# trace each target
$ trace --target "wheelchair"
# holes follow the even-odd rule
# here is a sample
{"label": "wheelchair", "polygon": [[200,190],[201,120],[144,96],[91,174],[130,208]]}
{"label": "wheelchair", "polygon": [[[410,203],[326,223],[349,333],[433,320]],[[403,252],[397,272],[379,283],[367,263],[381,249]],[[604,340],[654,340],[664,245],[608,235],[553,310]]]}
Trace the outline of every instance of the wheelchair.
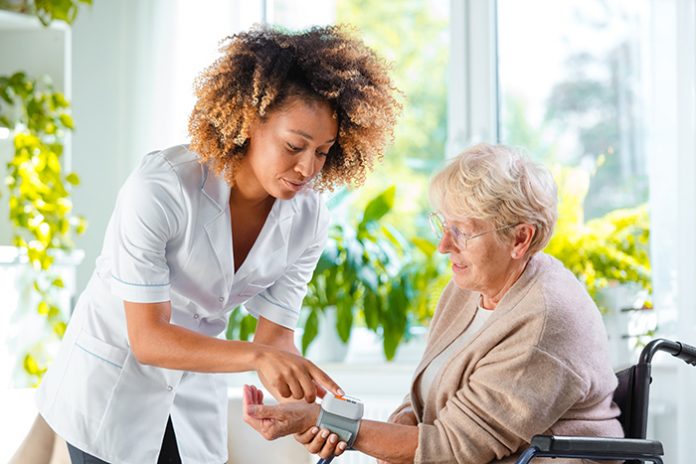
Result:
{"label": "wheelchair", "polygon": [[515,464],[526,464],[536,457],[605,460],[625,460],[629,463],[650,462],[661,464],[664,453],[662,443],[658,441],[646,439],[648,413],[649,393],[651,381],[651,360],[658,351],[665,351],[691,365],[696,366],[696,348],[684,343],[662,339],[655,339],[646,345],[640,355],[638,363],[617,373],[618,383],[613,399],[621,411],[619,418],[626,438],[614,438],[536,435],[532,439],[530,445],[519,457]]}

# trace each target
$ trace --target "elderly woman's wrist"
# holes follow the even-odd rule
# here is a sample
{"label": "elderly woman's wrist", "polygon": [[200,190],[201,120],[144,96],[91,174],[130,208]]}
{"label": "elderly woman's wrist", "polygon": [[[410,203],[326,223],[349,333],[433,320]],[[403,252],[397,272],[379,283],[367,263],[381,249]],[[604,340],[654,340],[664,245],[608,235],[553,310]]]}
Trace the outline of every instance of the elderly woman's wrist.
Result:
{"label": "elderly woman's wrist", "polygon": [[305,414],[305,421],[303,425],[303,431],[305,431],[316,425],[318,418],[320,410],[320,405],[316,403],[307,405],[307,414]]}

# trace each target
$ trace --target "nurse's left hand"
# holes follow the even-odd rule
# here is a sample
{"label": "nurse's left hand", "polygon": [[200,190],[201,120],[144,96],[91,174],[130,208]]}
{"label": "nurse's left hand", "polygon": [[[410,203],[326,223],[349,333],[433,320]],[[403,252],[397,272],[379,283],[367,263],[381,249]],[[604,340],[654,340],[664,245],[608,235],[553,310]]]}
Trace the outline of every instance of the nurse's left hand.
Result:
{"label": "nurse's left hand", "polygon": [[243,399],[243,420],[268,440],[273,440],[280,437],[305,431],[311,428],[316,422],[319,412],[319,405],[301,402],[280,404],[271,406],[263,404],[263,393],[254,386],[245,385]]}
{"label": "nurse's left hand", "polygon": [[310,361],[299,355],[272,347],[254,343],[254,348],[256,355],[254,362],[254,367],[261,380],[269,391],[286,399],[293,398],[297,400],[304,399],[308,403],[314,403],[318,395],[321,396],[327,389],[337,396],[343,396],[344,392],[331,377]]}

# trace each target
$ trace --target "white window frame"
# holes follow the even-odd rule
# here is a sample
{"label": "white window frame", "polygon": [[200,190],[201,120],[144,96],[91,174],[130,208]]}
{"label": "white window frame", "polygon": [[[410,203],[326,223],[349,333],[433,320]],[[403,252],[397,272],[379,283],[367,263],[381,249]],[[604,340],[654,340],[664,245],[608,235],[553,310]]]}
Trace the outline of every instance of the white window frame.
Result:
{"label": "white window frame", "polygon": [[[696,243],[696,3],[692,0],[651,0],[651,27],[645,39],[651,48],[651,63],[643,70],[649,102],[647,145],[650,180],[651,240],[654,290],[653,296],[661,321],[658,335],[696,344]],[[495,142],[499,140],[499,101],[497,90],[496,2],[491,0],[451,0],[451,64],[448,102],[449,110],[447,155],[452,156],[470,144],[482,141]],[[675,381],[663,387],[669,390],[670,411],[677,415],[670,417],[672,436],[666,438],[665,448],[668,461],[686,464],[692,461],[692,431],[696,425],[696,369],[667,362]]]}
{"label": "white window frame", "polygon": [[450,61],[448,91],[448,138],[446,148],[446,157],[454,156],[468,146],[481,142],[497,143],[499,139],[498,123],[496,1],[486,0],[450,0]]}

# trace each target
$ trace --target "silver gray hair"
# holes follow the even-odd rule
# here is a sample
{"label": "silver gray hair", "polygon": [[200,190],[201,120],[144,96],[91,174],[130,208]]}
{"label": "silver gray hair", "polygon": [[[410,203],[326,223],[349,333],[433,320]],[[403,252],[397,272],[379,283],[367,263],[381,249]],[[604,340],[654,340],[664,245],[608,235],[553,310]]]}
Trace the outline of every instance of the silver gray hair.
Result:
{"label": "silver gray hair", "polygon": [[[453,217],[477,219],[493,223],[496,229],[524,223],[535,227],[535,233],[528,251],[529,256],[543,249],[549,243],[557,218],[557,187],[549,170],[541,164],[534,162],[517,149],[503,145],[494,145],[482,143],[471,147],[455,157],[432,179],[429,190],[431,203],[435,209]],[[511,236],[513,230],[509,228],[497,232],[500,239]]]}

